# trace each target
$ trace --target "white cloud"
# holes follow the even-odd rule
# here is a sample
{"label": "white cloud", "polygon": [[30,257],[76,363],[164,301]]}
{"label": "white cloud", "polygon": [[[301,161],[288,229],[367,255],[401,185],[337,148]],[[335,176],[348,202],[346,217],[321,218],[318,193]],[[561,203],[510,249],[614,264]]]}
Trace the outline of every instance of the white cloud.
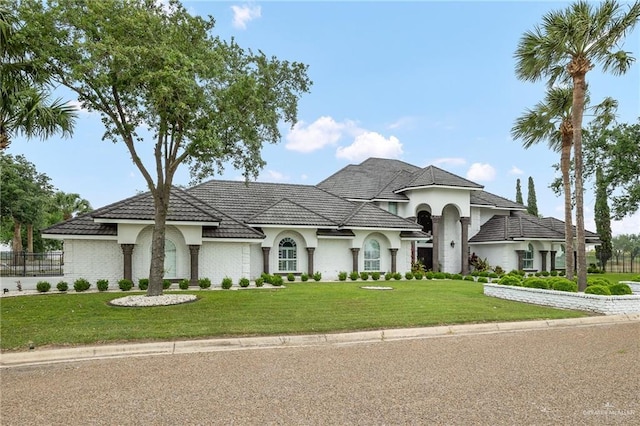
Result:
{"label": "white cloud", "polygon": [[466,160],[462,158],[453,157],[450,157],[446,158],[440,158],[433,161],[433,164],[436,165],[441,166],[439,165],[446,166],[459,166],[464,165],[466,164]]}
{"label": "white cloud", "polygon": [[466,176],[470,180],[479,182],[482,181],[491,181],[495,179],[496,171],[491,165],[487,164],[477,163],[473,163],[469,169]]}
{"label": "white cloud", "polygon": [[273,170],[267,170],[261,174],[257,181],[268,182],[285,182],[290,180],[289,176],[277,171]]}
{"label": "white cloud", "polygon": [[247,23],[257,18],[261,17],[261,6],[253,6],[247,5],[239,6],[233,5],[235,6],[231,6],[234,15],[233,20],[233,27],[240,29],[246,29]]}
{"label": "white cloud", "polygon": [[612,235],[615,236],[623,234],[638,234],[640,230],[640,210],[634,214],[619,221],[612,221],[611,224]]}
{"label": "white cloud", "polygon": [[515,166],[512,166],[512,167],[508,173],[511,175],[520,175],[524,174],[524,171]]}
{"label": "white cloud", "polygon": [[350,122],[344,123],[339,123],[329,116],[323,116],[307,126],[302,121],[297,122],[286,137],[287,141],[286,148],[295,151],[306,153],[321,149],[328,145],[335,145],[341,137],[346,127],[350,125]]}
{"label": "white cloud", "polygon": [[396,137],[391,136],[387,139],[379,133],[373,132],[364,132],[356,137],[353,143],[346,147],[338,147],[336,153],[336,157],[356,162],[371,157],[392,158],[396,159],[400,157],[402,153],[402,145]]}
{"label": "white cloud", "polygon": [[389,129],[394,129],[410,127],[416,120],[416,118],[411,116],[405,116],[407,117],[402,117],[393,122],[386,127]]}

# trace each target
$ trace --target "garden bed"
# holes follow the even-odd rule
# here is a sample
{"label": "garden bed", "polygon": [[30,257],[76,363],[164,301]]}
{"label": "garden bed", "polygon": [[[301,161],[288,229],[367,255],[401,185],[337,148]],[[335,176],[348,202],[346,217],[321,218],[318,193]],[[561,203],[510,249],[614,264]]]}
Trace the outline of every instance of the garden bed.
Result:
{"label": "garden bed", "polygon": [[567,292],[523,287],[494,284],[484,283],[484,294],[488,296],[522,302],[559,308],[587,311],[608,315],[640,313],[640,295],[638,294],[619,296],[606,296],[591,294]]}
{"label": "garden bed", "polygon": [[622,283],[629,285],[634,295],[635,294],[640,295],[640,282],[630,281],[619,281]]}

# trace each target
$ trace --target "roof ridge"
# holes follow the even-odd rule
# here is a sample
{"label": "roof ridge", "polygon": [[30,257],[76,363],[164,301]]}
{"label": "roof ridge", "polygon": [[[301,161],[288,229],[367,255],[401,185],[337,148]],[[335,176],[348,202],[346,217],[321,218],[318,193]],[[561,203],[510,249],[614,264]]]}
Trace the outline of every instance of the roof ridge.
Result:
{"label": "roof ridge", "polygon": [[171,190],[170,197],[175,196],[181,199],[186,202],[193,207],[211,218],[216,220],[220,219],[211,214],[211,212],[206,210],[200,206],[196,204],[190,200],[186,200],[185,198],[190,198],[196,200],[199,204],[204,204],[211,209],[211,206],[199,198],[183,189],[178,187],[172,187]]}
{"label": "roof ridge", "polygon": [[247,220],[249,221],[254,218],[262,214],[276,206],[284,201],[286,201],[302,209],[326,220],[331,223],[338,225],[335,221],[321,214],[302,205],[292,200],[287,197],[282,197],[265,209],[262,210],[254,215]]}
{"label": "roof ridge", "polygon": [[365,202],[353,202],[349,201],[350,203],[355,204],[360,204],[355,206],[355,209],[351,211],[351,213],[344,218],[339,225],[339,226],[343,226],[361,210],[363,209],[365,204],[368,204]]}

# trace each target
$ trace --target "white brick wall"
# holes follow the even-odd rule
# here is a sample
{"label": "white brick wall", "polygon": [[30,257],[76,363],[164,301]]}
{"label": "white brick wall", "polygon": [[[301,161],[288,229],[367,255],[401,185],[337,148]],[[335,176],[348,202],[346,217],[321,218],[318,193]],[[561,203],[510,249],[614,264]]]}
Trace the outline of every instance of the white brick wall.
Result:
{"label": "white brick wall", "polygon": [[484,284],[484,294],[488,296],[517,301],[560,308],[580,310],[594,312],[609,315],[636,313],[640,313],[640,295],[612,296],[607,296],[579,293],[566,292],[492,284]]}
{"label": "white brick wall", "polygon": [[111,287],[117,287],[117,281],[123,278],[123,257],[121,249],[116,240],[89,240],[67,239],[64,243],[64,278],[72,287],[74,281],[79,278],[84,278],[88,280],[95,289],[96,280],[103,279],[108,279]]}
{"label": "white brick wall", "polygon": [[245,276],[249,278],[250,269],[246,262],[250,259],[248,243],[226,243],[225,242],[206,242],[201,246],[199,254],[199,278],[209,278],[214,286],[220,286],[223,278],[227,277],[231,278],[236,285],[241,277]]}

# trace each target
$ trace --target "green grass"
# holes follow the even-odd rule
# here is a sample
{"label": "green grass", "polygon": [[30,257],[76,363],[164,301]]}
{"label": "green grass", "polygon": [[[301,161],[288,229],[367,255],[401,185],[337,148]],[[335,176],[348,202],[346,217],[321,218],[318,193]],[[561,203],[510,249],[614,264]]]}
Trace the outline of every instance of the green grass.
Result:
{"label": "green grass", "polygon": [[628,273],[610,273],[609,272],[602,274],[588,274],[588,277],[599,277],[606,278],[613,283],[616,283],[620,281],[631,281],[631,279],[640,275],[640,272]]}
{"label": "green grass", "polygon": [[194,291],[200,299],[193,303],[163,307],[130,308],[108,306],[110,299],[122,297],[123,293],[57,294],[3,298],[1,308],[1,350],[24,350],[31,341],[36,346],[60,346],[131,341],[149,341],[234,336],[317,333],[440,325],[447,324],[562,318],[588,316],[583,312],[561,310],[487,297],[483,295],[482,284],[460,281],[425,281],[395,281],[390,284],[395,289],[390,291],[363,290],[360,286],[372,283],[287,283],[286,288],[239,291]]}

